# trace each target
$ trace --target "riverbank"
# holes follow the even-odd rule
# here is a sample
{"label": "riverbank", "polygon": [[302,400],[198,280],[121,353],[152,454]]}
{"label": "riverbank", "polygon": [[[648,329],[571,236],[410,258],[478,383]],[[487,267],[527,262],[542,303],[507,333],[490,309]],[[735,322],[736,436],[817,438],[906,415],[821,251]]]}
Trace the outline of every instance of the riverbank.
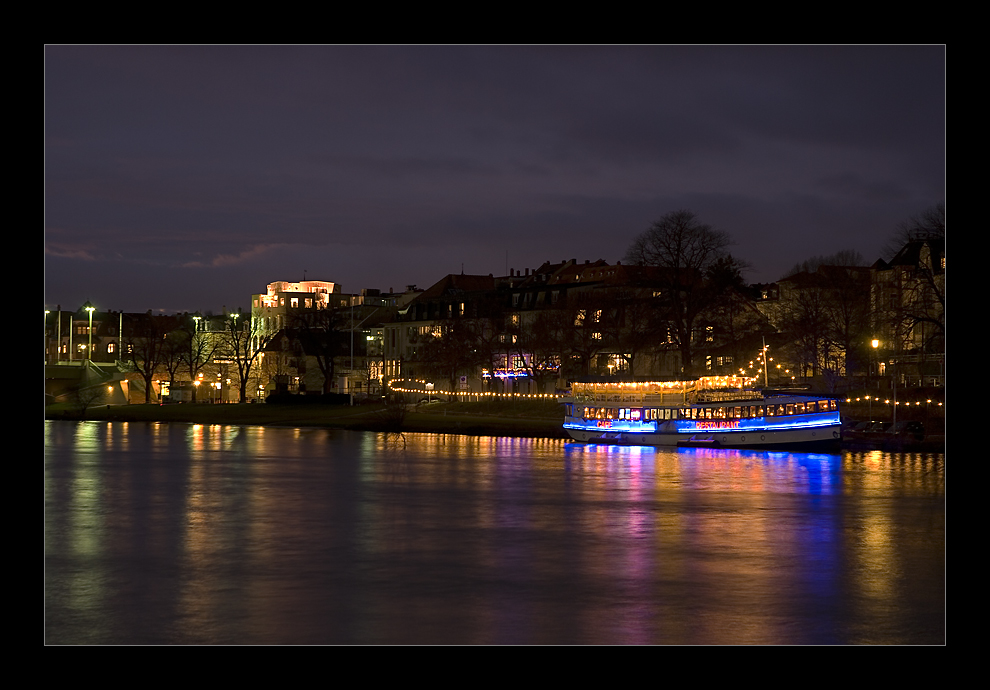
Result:
{"label": "riverbank", "polygon": [[213,404],[182,404],[164,405],[150,404],[93,406],[84,411],[77,405],[53,405],[46,407],[46,419],[239,425],[324,428],[378,431],[383,430],[474,435],[566,438],[561,426],[562,414],[560,406],[554,402],[532,401],[487,402],[435,403],[427,405],[409,405],[398,410],[379,404],[366,404],[351,406],[325,405]]}
{"label": "riverbank", "polygon": [[[328,405],[214,404],[179,404],[165,405],[149,404],[94,406],[83,411],[79,405],[52,405],[46,408],[45,419],[174,423],[323,428],[369,431],[397,431],[492,436],[568,438],[562,427],[562,409],[553,401],[486,401],[482,402],[443,402],[387,408],[381,404],[365,404],[353,406]],[[926,415],[926,437],[920,441],[884,437],[845,439],[843,448],[858,450],[871,449],[940,452],[945,450],[944,415]],[[842,415],[847,424],[880,416],[851,406],[850,415]],[[920,410],[903,416],[921,417]]]}

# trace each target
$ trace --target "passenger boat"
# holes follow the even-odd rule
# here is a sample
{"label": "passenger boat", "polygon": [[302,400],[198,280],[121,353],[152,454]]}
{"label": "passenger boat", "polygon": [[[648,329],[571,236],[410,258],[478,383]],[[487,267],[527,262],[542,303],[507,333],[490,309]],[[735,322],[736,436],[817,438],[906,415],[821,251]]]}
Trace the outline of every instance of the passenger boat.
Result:
{"label": "passenger boat", "polygon": [[665,380],[591,378],[573,381],[570,396],[560,399],[565,406],[564,430],[577,442],[665,446],[706,446],[744,448],[808,446],[838,446],[841,439],[839,407],[836,399],[800,391],[758,389],[753,386],[755,379],[741,376],[708,376],[691,379]]}

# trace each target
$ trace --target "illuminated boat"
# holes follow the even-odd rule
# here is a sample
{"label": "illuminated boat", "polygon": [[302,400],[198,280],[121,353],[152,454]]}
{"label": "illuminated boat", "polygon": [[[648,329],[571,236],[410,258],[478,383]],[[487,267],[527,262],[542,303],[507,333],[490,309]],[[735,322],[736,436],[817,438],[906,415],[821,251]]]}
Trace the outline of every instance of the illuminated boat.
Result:
{"label": "illuminated boat", "polygon": [[754,379],[740,376],[711,376],[684,380],[656,380],[592,378],[572,382],[571,395],[561,400],[565,407],[564,429],[574,440],[591,443],[668,446],[704,446],[746,448],[793,446],[837,446],[842,438],[838,400],[801,391],[753,389]]}

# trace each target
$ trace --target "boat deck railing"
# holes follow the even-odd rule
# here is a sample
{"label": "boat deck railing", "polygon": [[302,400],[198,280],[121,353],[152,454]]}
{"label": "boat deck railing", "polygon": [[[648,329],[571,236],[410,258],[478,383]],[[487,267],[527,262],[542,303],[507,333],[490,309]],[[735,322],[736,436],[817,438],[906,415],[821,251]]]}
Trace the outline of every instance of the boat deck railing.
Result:
{"label": "boat deck railing", "polygon": [[575,403],[592,403],[621,404],[631,406],[673,406],[691,404],[695,397],[694,392],[678,391],[677,392],[639,393],[587,393],[575,394],[571,397]]}

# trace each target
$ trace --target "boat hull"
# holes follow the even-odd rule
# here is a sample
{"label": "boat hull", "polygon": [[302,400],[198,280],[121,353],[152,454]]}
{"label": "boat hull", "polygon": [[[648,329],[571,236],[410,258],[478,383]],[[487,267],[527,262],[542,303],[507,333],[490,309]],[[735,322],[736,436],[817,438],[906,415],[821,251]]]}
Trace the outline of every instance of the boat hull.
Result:
{"label": "boat hull", "polygon": [[588,443],[625,445],[648,445],[662,447],[714,447],[737,448],[822,448],[839,447],[841,440],[841,424],[810,428],[773,430],[720,431],[687,433],[640,433],[617,431],[610,432],[599,429],[585,429],[565,428],[570,437],[576,441]]}

